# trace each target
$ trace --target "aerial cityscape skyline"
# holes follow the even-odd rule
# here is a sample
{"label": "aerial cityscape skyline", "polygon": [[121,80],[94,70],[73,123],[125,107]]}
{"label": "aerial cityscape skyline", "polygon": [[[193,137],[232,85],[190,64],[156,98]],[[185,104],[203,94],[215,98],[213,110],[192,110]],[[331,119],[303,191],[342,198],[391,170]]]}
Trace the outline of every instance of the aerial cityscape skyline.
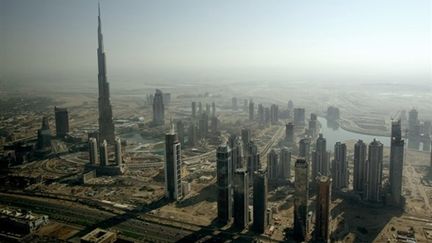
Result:
{"label": "aerial cityscape skyline", "polygon": [[[47,40],[42,44],[25,38],[19,26],[38,22],[25,22],[41,9],[47,11],[72,5],[78,9],[85,7],[84,2],[55,4],[50,0],[40,0],[29,15],[12,22],[25,11],[13,12],[25,2],[0,0],[10,12],[2,10],[1,17],[7,20],[0,30],[9,33],[1,47],[5,63],[0,72],[0,241],[11,242],[182,242],[376,242],[432,242],[432,89],[430,85],[429,54],[411,52],[422,48],[413,43],[428,40],[426,24],[415,22],[431,14],[428,9],[415,16],[409,10],[431,5],[423,2],[407,6],[407,0],[373,4],[366,0],[363,4],[334,1],[313,5],[296,2],[253,2],[217,3],[188,1],[177,3],[129,1],[130,5],[107,0],[103,2],[112,8],[107,17],[98,1],[94,31],[98,32],[92,59],[82,59],[77,67],[93,67],[91,83],[84,84],[85,68],[68,75],[73,58],[85,56],[86,47],[75,53],[66,47],[47,72],[42,66],[57,49]],[[153,66],[138,57],[142,50],[150,48],[150,55],[158,53],[158,48],[134,44],[133,24],[121,29],[125,35],[108,36],[116,41],[125,40],[120,52],[109,53],[102,30],[118,27],[139,10],[138,6],[156,10],[147,16],[148,20],[170,16],[153,26],[155,40],[164,32],[163,25],[172,30],[175,46],[167,42],[166,53],[185,56],[170,56],[159,52]],[[293,59],[285,59],[293,42],[286,43],[287,49],[273,40],[274,36],[288,37],[275,29],[284,25],[291,26],[290,20],[301,21],[292,31],[299,33],[300,53],[293,52]],[[124,81],[135,75],[132,70],[140,64],[164,75],[165,80],[160,82],[158,75],[141,79]],[[64,35],[61,21],[45,28],[68,41],[68,34]],[[36,50],[24,58],[19,47],[26,41]],[[197,29],[203,31],[185,46],[184,38]],[[44,52],[44,44],[51,52],[35,60],[32,54]],[[363,36],[348,26],[368,27]],[[226,67],[244,72],[243,78],[226,71]],[[368,21],[359,22],[357,18],[371,9]],[[209,40],[215,33],[231,33],[228,43],[225,35]],[[131,49],[138,55],[122,63]],[[410,28],[410,35],[405,33],[396,22]],[[283,5],[292,16],[286,17],[281,10]],[[53,15],[36,16],[46,22]],[[127,16],[121,11],[126,5],[129,11]],[[48,76],[41,82],[40,71]],[[111,92],[111,84],[117,85],[116,92]],[[189,29],[176,28],[186,23]],[[45,38],[40,31],[37,40]],[[177,73],[172,77],[173,63]],[[87,60],[93,60],[93,64],[86,66]],[[192,14],[186,17],[179,10]],[[201,50],[198,56],[191,52]]]}

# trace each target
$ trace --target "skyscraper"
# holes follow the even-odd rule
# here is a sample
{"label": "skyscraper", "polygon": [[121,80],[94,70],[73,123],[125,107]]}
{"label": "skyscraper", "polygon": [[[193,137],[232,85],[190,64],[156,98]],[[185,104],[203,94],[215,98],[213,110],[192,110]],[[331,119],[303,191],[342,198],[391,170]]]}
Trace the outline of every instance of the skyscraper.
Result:
{"label": "skyscraper", "polygon": [[67,134],[69,131],[69,119],[68,112],[66,108],[63,108],[55,107],[55,116],[56,130],[56,134],[57,138],[64,138]]}
{"label": "skyscraper", "polygon": [[198,138],[197,137],[198,129],[195,123],[193,122],[191,122],[190,126],[189,124],[188,137],[188,145],[191,146],[195,146],[197,142]]}
{"label": "skyscraper", "polygon": [[329,158],[329,154],[326,149],[326,140],[321,133],[319,136],[316,142],[316,147],[314,153],[313,151],[312,164],[312,178],[316,178],[318,175],[322,175],[326,176],[329,175],[329,164],[328,162]]}
{"label": "skyscraper", "polygon": [[165,166],[164,170],[165,174],[165,195],[168,200],[172,201],[176,201],[182,198],[183,195],[181,187],[182,173],[181,145],[175,132],[173,126],[170,131],[165,135]]}
{"label": "skyscraper", "polygon": [[217,192],[217,213],[219,221],[226,224],[231,221],[232,215],[233,206],[232,191],[232,166],[231,151],[228,145],[220,145],[217,149]]}
{"label": "skyscraper", "polygon": [[101,23],[100,8],[99,6],[98,13],[98,47],[97,51],[98,61],[98,80],[99,96],[98,100],[99,120],[99,131],[101,141],[106,140],[111,143],[114,143],[115,136],[114,133],[114,125],[112,116],[112,108],[110,100],[110,93],[109,84],[107,80],[106,69],[106,58],[103,45],[103,37],[101,27]]}
{"label": "skyscraper", "polygon": [[276,124],[278,122],[279,116],[278,106],[276,104],[272,104],[270,108],[270,119],[272,124]]}
{"label": "skyscraper", "polygon": [[198,104],[198,114],[202,114],[203,112],[202,104],[200,101]]}
{"label": "skyscraper", "polygon": [[93,137],[90,137],[89,140],[89,158],[90,164],[95,165],[99,163],[98,154],[98,148],[97,139]]}
{"label": "skyscraper", "polygon": [[249,223],[249,186],[248,177],[249,179],[248,173],[244,168],[235,170],[233,181],[234,179],[234,222],[235,226],[240,229],[244,229]]}
{"label": "skyscraper", "polygon": [[120,138],[116,138],[115,143],[115,164],[117,165],[121,165],[123,161],[122,149],[121,140]]}
{"label": "skyscraper", "polygon": [[290,170],[291,162],[291,153],[289,149],[285,147],[280,150],[280,163],[279,161],[280,166],[279,177],[283,180],[289,180],[291,172]]}
{"label": "skyscraper", "polygon": [[418,114],[417,110],[413,108],[413,109],[409,111],[408,124],[408,147],[414,149],[419,149],[420,139],[420,123],[418,119]]}
{"label": "skyscraper", "polygon": [[51,132],[49,126],[48,118],[43,116],[42,120],[42,124],[40,129],[38,129],[37,134],[36,152],[41,155],[46,155],[50,153],[52,149],[51,145]]}
{"label": "skyscraper", "polygon": [[192,118],[195,118],[196,116],[196,112],[197,106],[196,108],[196,103],[194,100],[191,104],[192,114]]}
{"label": "skyscraper", "polygon": [[285,139],[290,146],[294,144],[294,124],[290,122],[291,123],[286,124],[285,131]]}
{"label": "skyscraper", "polygon": [[248,144],[247,148],[246,157],[247,167],[249,178],[249,182],[251,183],[253,182],[253,178],[254,172],[258,171],[261,167],[260,160],[260,156],[257,145],[252,141]]}
{"label": "skyscraper", "polygon": [[265,170],[259,170],[254,174],[253,181],[253,224],[252,228],[255,232],[260,234],[264,233],[264,232],[267,227],[267,200],[268,188],[267,175]]}
{"label": "skyscraper", "polygon": [[268,153],[267,158],[268,179],[273,182],[277,180],[278,180],[280,172],[279,167],[279,159],[277,153],[273,149]]}
{"label": "skyscraper", "polygon": [[303,108],[294,108],[294,125],[297,126],[301,127],[305,125],[305,109]]}
{"label": "skyscraper", "polygon": [[232,168],[232,174],[234,174],[234,171],[239,168],[243,168],[243,164],[244,152],[242,144],[240,140],[236,135],[232,134],[228,139],[228,144],[231,150]]}
{"label": "skyscraper", "polygon": [[339,142],[338,141],[335,145],[334,150],[334,157],[332,167],[332,180],[333,180],[332,184],[334,189],[337,190],[348,187],[348,168],[347,155],[346,144]]}
{"label": "skyscraper", "polygon": [[354,146],[354,165],[353,184],[353,188],[355,192],[362,194],[365,192],[365,188],[367,180],[367,170],[366,163],[367,147],[365,143],[361,140],[358,140]]}
{"label": "skyscraper", "polygon": [[295,181],[294,204],[294,236],[296,240],[301,241],[305,241],[307,237],[308,231],[308,203],[309,181],[309,177],[308,179],[309,171],[308,162],[303,158],[301,159],[297,159],[295,163]]}
{"label": "skyscraper", "polygon": [[211,132],[216,135],[217,134],[219,134],[219,128],[220,122],[218,118],[219,117],[214,116],[212,118],[211,116],[210,129],[211,127]]}
{"label": "skyscraper", "polygon": [[377,202],[381,201],[381,192],[382,180],[383,148],[383,144],[378,141],[374,139],[369,145],[368,159],[367,166],[367,178],[366,195],[365,199],[372,202]]}
{"label": "skyscraper", "polygon": [[255,105],[253,101],[251,100],[249,103],[249,120],[251,121],[255,119],[254,115],[255,111]]}
{"label": "skyscraper", "polygon": [[108,166],[109,161],[108,154],[108,145],[106,140],[103,140],[102,144],[101,142],[99,153],[100,151],[100,165],[103,166]]}
{"label": "skyscraper", "polygon": [[257,113],[258,119],[260,125],[264,124],[265,121],[264,108],[262,104],[258,104],[258,109]]}
{"label": "skyscraper", "polygon": [[320,176],[317,178],[318,192],[316,202],[315,226],[314,238],[314,242],[326,242],[324,243],[330,242],[330,230],[329,226],[330,222],[330,213],[331,191],[331,185],[332,181],[330,177],[324,176]]}
{"label": "skyscraper", "polygon": [[313,138],[315,137],[317,132],[319,131],[318,126],[317,115],[313,113],[311,113],[309,122],[308,126],[309,130],[309,135]]}
{"label": "skyscraper", "polygon": [[299,141],[299,157],[301,157],[305,159],[309,164],[310,162],[310,140],[308,138],[304,138]]}
{"label": "skyscraper", "polygon": [[251,140],[251,130],[248,128],[243,128],[241,131],[241,136],[243,147],[244,148],[248,145]]}
{"label": "skyscraper", "polygon": [[399,205],[399,207],[401,203],[402,185],[403,163],[404,159],[404,140],[402,139],[401,126],[401,121],[400,120],[396,121],[393,121],[392,124],[391,145],[390,152],[390,169],[389,173],[390,189],[392,201],[395,205]]}
{"label": "skyscraper", "polygon": [[215,102],[212,102],[212,117],[215,117],[216,115],[216,106]]}
{"label": "skyscraper", "polygon": [[157,89],[154,96],[153,105],[153,123],[156,125],[163,125],[164,123],[164,111],[163,94],[161,90]]}
{"label": "skyscraper", "polygon": [[209,122],[208,115],[207,113],[202,113],[200,118],[199,121],[199,137],[202,138],[207,138],[208,136],[208,130],[209,132],[208,126]]}

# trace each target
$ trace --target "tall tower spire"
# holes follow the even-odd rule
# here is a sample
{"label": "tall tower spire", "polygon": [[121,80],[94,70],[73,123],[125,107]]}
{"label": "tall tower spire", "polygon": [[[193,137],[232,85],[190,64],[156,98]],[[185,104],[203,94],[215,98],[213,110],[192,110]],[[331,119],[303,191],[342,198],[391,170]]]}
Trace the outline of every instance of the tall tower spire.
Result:
{"label": "tall tower spire", "polygon": [[97,51],[98,61],[98,80],[99,96],[98,100],[99,118],[99,129],[100,137],[101,141],[106,140],[110,143],[114,143],[115,138],[114,133],[114,126],[112,116],[112,109],[110,99],[109,84],[107,80],[106,71],[106,58],[103,46],[103,38],[101,26],[100,8],[100,4],[98,2],[98,47]]}

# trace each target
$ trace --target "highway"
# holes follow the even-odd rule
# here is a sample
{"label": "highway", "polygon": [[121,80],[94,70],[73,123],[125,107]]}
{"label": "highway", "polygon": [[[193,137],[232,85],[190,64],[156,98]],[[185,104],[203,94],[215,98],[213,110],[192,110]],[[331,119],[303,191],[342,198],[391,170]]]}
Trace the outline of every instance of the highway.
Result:
{"label": "highway", "polygon": [[[263,239],[270,239],[266,236],[256,236],[250,233],[242,234],[235,232],[222,230],[217,226],[205,226],[188,223],[178,220],[165,218],[142,211],[124,211],[114,208],[112,210],[104,210],[99,207],[90,207],[74,201],[57,199],[50,197],[31,196],[11,193],[0,193],[0,204],[23,208],[31,210],[36,213],[45,214],[51,218],[63,223],[80,226],[84,226],[87,232],[97,227],[106,228],[112,228],[118,230],[124,235],[140,241],[165,242],[175,242],[181,240],[188,241],[196,241],[205,237],[211,236],[217,239],[227,239],[247,241],[249,242],[257,237]],[[105,204],[103,208],[109,208]]]}
{"label": "highway", "polygon": [[147,220],[143,217],[136,216],[128,213],[121,214],[117,214],[81,205],[81,204],[63,200],[42,198],[4,193],[0,193],[0,202],[1,204],[24,208],[37,213],[46,214],[51,218],[64,223],[84,226],[91,230],[97,227],[117,229],[125,235],[140,240],[144,240],[168,242],[175,242],[193,233],[193,231],[181,227],[171,226],[161,223],[157,223]]}

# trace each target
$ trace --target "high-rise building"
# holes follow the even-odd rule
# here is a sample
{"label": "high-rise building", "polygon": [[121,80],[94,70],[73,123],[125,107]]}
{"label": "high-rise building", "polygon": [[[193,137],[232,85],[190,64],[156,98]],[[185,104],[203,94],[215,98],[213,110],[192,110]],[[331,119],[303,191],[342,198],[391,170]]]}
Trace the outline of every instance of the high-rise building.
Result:
{"label": "high-rise building", "polygon": [[318,126],[317,115],[313,113],[311,113],[309,122],[308,127],[309,134],[313,139],[316,136],[318,131],[319,131]]}
{"label": "high-rise building", "polygon": [[111,102],[110,99],[110,93],[109,84],[107,80],[106,69],[106,56],[104,51],[102,30],[101,29],[101,20],[100,9],[99,7],[98,22],[98,47],[97,51],[98,61],[98,84],[99,96],[98,100],[99,120],[99,131],[101,141],[106,140],[111,143],[114,143],[115,136]]}
{"label": "high-rise building", "polygon": [[198,104],[198,113],[199,115],[203,113],[202,103],[200,101]]}
{"label": "high-rise building", "polygon": [[419,148],[420,140],[420,123],[418,118],[418,114],[417,110],[413,108],[413,109],[409,111],[408,120],[408,147],[413,149],[417,149]]}
{"label": "high-rise building", "polygon": [[211,127],[211,132],[214,134],[218,134],[219,132],[219,126],[220,122],[218,118],[219,117],[213,116],[211,119],[210,125]]}
{"label": "high-rise building", "polygon": [[244,99],[243,110],[244,112],[248,112],[248,100],[246,99]]}
{"label": "high-rise building", "polygon": [[316,147],[312,157],[312,178],[315,178],[320,175],[328,176],[329,174],[329,154],[326,149],[326,140],[321,133],[319,136],[316,142]]}
{"label": "high-rise building", "polygon": [[183,194],[182,193],[182,168],[181,149],[181,145],[175,132],[173,126],[170,131],[165,135],[165,166],[164,170],[165,174],[165,195],[168,200],[172,201],[176,201],[182,198]]}
{"label": "high-rise building", "polygon": [[271,121],[271,114],[270,109],[269,107],[265,107],[264,110],[264,120],[266,125],[270,123]]}
{"label": "high-rise building", "polygon": [[314,242],[326,242],[324,243],[330,242],[330,227],[329,229],[331,215],[330,214],[331,190],[332,178],[325,176],[320,176],[317,178],[318,192],[316,202],[315,227],[314,238]]}
{"label": "high-rise building", "polygon": [[248,177],[249,179],[248,173],[245,169],[241,168],[236,170],[234,174],[234,213],[233,211],[234,219],[234,225],[240,229],[246,228],[249,223],[249,186]]}
{"label": "high-rise building", "polygon": [[291,157],[291,153],[289,149],[287,148],[282,148],[280,151],[280,160],[279,165],[280,163],[280,168],[279,175],[282,180],[289,180],[290,176]]}
{"label": "high-rise building", "polygon": [[279,113],[278,106],[276,104],[272,104],[270,108],[270,119],[272,124],[277,124],[279,117]]}
{"label": "high-rise building", "polygon": [[199,121],[199,137],[202,138],[207,138],[208,136],[208,119],[209,121],[207,113],[202,113],[200,118]]}
{"label": "high-rise building", "polygon": [[409,115],[408,120],[409,131],[414,130],[415,126],[417,126],[419,122],[418,118],[418,114],[417,110],[413,108],[413,109],[409,111]]}
{"label": "high-rise building", "polygon": [[288,103],[288,111],[292,111],[294,107],[293,101],[291,100],[289,100]]}
{"label": "high-rise building", "polygon": [[308,209],[309,177],[308,179],[309,171],[308,162],[303,158],[301,159],[297,159],[295,163],[295,177],[294,208],[294,235],[295,239],[301,242],[307,240],[308,230],[309,232],[308,219]]}
{"label": "high-rise building", "polygon": [[339,142],[338,141],[335,145],[334,150],[334,157],[332,167],[332,181],[333,189],[338,190],[340,190],[344,188],[348,188],[348,178],[349,180],[348,174],[348,170],[347,153],[346,144]]}
{"label": "high-rise building", "polygon": [[217,197],[217,213],[219,221],[226,224],[231,221],[233,208],[232,201],[233,203],[232,194],[232,164],[231,153],[230,149],[228,145],[220,145],[217,149],[217,188],[218,192]]}
{"label": "high-rise building", "polygon": [[197,110],[196,103],[194,100],[191,104],[192,112],[192,118],[195,118],[196,116]]}
{"label": "high-rise building", "polygon": [[212,117],[215,117],[216,115],[216,107],[215,102],[212,102]]}
{"label": "high-rise building", "polygon": [[382,168],[383,160],[383,144],[378,141],[375,138],[369,145],[368,159],[367,164],[367,179],[366,192],[365,199],[369,201],[376,202],[382,201],[381,200],[382,173],[383,167]]}
{"label": "high-rise building", "polygon": [[404,160],[404,141],[402,138],[401,125],[401,121],[392,121],[391,145],[390,152],[390,167],[389,176],[391,197],[394,204],[399,206],[401,205],[402,189],[403,164]]}
{"label": "high-rise building", "polygon": [[97,139],[93,137],[90,137],[89,140],[89,158],[90,164],[95,165],[99,163],[98,150],[98,146]]}
{"label": "high-rise building", "polygon": [[121,165],[123,162],[122,147],[121,140],[120,138],[116,138],[115,143],[115,164],[117,165]]}
{"label": "high-rise building", "polygon": [[231,155],[232,163],[232,174],[234,174],[235,170],[239,168],[243,168],[243,164],[244,152],[242,144],[240,140],[236,135],[232,134],[228,139],[228,144],[231,150],[232,157]]}
{"label": "high-rise building", "polygon": [[247,148],[246,157],[247,167],[249,178],[249,182],[251,183],[253,182],[253,178],[254,172],[255,172],[262,168],[261,167],[260,160],[260,156],[257,145],[252,141],[248,144]]}
{"label": "high-rise building", "polygon": [[261,125],[265,123],[265,121],[264,108],[262,104],[258,104],[258,109],[257,113],[259,124]]}
{"label": "high-rise building", "polygon": [[273,149],[268,153],[267,158],[267,165],[268,177],[269,181],[274,181],[278,180],[280,172],[279,167],[279,161],[278,154]]}
{"label": "high-rise building", "polygon": [[41,128],[37,130],[37,137],[36,150],[38,154],[45,155],[50,153],[52,149],[51,138],[51,132],[49,126],[48,118],[43,116]]}
{"label": "high-rise building", "polygon": [[206,112],[204,112],[208,115],[210,115],[210,104],[206,103]]}
{"label": "high-rise building", "polygon": [[109,162],[108,151],[108,145],[106,140],[103,140],[102,144],[100,146],[100,151],[99,149],[100,155],[100,165],[103,166],[108,166]]}
{"label": "high-rise building", "polygon": [[56,130],[56,134],[57,138],[64,138],[67,134],[69,131],[69,119],[68,112],[66,108],[63,108],[55,107],[55,116]]}
{"label": "high-rise building", "polygon": [[365,188],[367,180],[367,168],[366,164],[367,148],[366,144],[361,140],[358,140],[354,146],[354,164],[353,183],[353,187],[354,191],[360,194],[362,194],[365,192]]}
{"label": "high-rise building", "polygon": [[267,175],[265,170],[258,170],[255,174],[253,178],[253,223],[252,228],[255,232],[260,234],[264,233],[267,227],[267,200],[268,188]]}
{"label": "high-rise building", "polygon": [[294,138],[295,140],[294,129],[294,125],[291,121],[290,123],[286,124],[285,131],[285,139],[290,146],[294,144],[295,143]]}
{"label": "high-rise building", "polygon": [[251,120],[251,121],[255,119],[254,115],[255,111],[255,105],[253,101],[251,100],[249,103],[249,120]]}
{"label": "high-rise building", "polygon": [[241,137],[243,146],[245,149],[251,140],[251,130],[247,128],[243,128],[241,131]]}
{"label": "high-rise building", "polygon": [[156,125],[163,125],[164,123],[164,110],[163,95],[161,90],[157,89],[155,95],[154,94],[153,107],[153,123]]}
{"label": "high-rise building", "polygon": [[188,139],[188,145],[191,146],[195,146],[198,141],[198,129],[195,123],[193,122],[191,122],[190,126],[189,124]]}
{"label": "high-rise building", "polygon": [[303,127],[305,124],[305,109],[303,108],[294,108],[294,125],[299,127]]}
{"label": "high-rise building", "polygon": [[310,162],[310,140],[308,138],[304,138],[299,141],[299,157],[304,158],[309,164]]}

